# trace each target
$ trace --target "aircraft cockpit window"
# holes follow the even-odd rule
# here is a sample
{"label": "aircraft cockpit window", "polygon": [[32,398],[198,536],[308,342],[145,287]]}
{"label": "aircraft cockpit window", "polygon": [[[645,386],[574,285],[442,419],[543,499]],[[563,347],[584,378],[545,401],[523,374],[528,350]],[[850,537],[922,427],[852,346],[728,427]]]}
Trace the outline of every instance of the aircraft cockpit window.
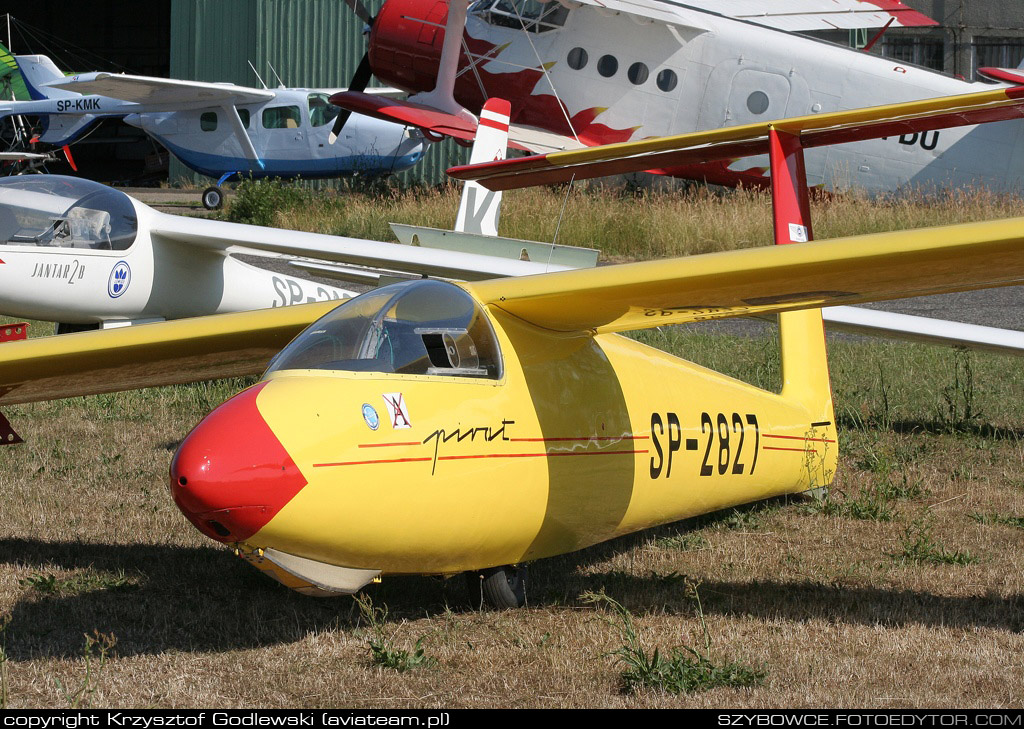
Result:
{"label": "aircraft cockpit window", "polygon": [[218,124],[217,112],[203,112],[200,117],[200,127],[202,131],[216,131]]}
{"label": "aircraft cockpit window", "polygon": [[0,245],[12,245],[122,251],[132,247],[138,231],[138,222],[135,209],[131,201],[124,193],[91,181],[77,178],[50,175],[46,176],[21,176],[0,178]]}
{"label": "aircraft cockpit window", "polygon": [[299,106],[290,105],[288,106],[271,107],[264,109],[262,116],[262,120],[264,128],[269,129],[291,129],[301,127],[301,116]]}
{"label": "aircraft cockpit window", "polygon": [[494,379],[501,378],[501,357],[494,331],[479,305],[462,289],[451,284],[429,280],[417,280],[390,285],[357,297],[338,307],[306,329],[271,362],[266,374],[280,370],[313,369],[472,377]]}
{"label": "aircraft cockpit window", "polygon": [[326,94],[322,93],[312,93],[308,95],[308,104],[311,126],[314,127],[321,127],[332,123],[341,111],[340,108],[330,103]]}
{"label": "aircraft cockpit window", "polygon": [[541,33],[557,29],[563,26],[570,10],[555,0],[543,3],[532,0],[481,0],[469,10],[491,25],[513,28],[518,30],[522,29],[534,33]]}
{"label": "aircraft cockpit window", "polygon": [[245,129],[249,129],[250,121],[250,110],[242,108],[238,108],[237,111],[242,124]]}

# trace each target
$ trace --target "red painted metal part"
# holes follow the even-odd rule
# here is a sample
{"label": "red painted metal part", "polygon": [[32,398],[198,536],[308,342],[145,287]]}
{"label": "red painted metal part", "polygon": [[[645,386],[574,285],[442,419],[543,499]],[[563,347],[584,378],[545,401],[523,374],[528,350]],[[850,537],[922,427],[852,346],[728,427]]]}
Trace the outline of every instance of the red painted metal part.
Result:
{"label": "red painted metal part", "polygon": [[0,412],[0,446],[7,445],[13,445],[24,442],[22,438],[17,434],[5,416]]}
{"label": "red painted metal part", "polygon": [[25,322],[21,322],[16,324],[0,325],[0,342],[5,342],[23,340],[27,338],[27,332],[29,324]]}
{"label": "red painted metal part", "polygon": [[769,149],[775,244],[784,244],[809,241],[813,239],[803,149],[799,136],[771,129],[769,133]]}
{"label": "red painted metal part", "polygon": [[261,383],[238,394],[210,413],[183,441],[171,463],[170,486],[174,501],[187,518],[208,537],[226,543],[244,541],[262,528],[306,485],[306,481],[290,456],[262,417],[257,404],[258,395],[268,383]]}

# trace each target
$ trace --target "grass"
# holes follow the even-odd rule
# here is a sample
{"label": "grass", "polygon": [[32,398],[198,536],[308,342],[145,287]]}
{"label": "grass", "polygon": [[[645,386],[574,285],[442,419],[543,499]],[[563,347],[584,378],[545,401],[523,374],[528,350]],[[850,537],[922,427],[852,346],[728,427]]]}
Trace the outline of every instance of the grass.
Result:
{"label": "grass", "polygon": [[[782,499],[659,527],[532,565],[528,609],[498,613],[465,610],[464,581],[395,576],[367,589],[374,605],[388,608],[375,630],[351,601],[305,598],[273,583],[192,528],[167,496],[167,467],[177,444],[205,413],[248,381],[229,381],[4,408],[27,443],[0,451],[0,708],[143,707],[564,707],[681,708],[685,707],[1024,708],[1024,559],[1014,522],[1024,511],[1023,369],[998,355],[971,355],[970,419],[964,365],[955,351],[919,345],[834,338],[829,345],[840,437],[840,460],[832,502],[873,498],[890,506],[892,520],[860,519]],[[623,202],[610,191],[573,192],[587,213],[563,222],[563,242],[604,240],[600,222],[623,218],[609,235],[611,257],[640,257],[717,245],[729,225],[737,229],[737,246],[766,240],[768,205],[760,194],[657,196]],[[600,621],[578,596],[603,590],[627,610],[649,665],[655,648],[669,678],[686,671],[681,661],[696,659],[681,643],[720,665],[734,662],[765,674],[754,686],[717,685],[691,693],[645,688],[624,693],[624,668],[602,656],[628,644],[619,624]],[[979,197],[921,202],[816,201],[814,213],[818,236],[1013,214],[1011,203]],[[639,338],[761,386],[776,387],[780,378],[774,330],[766,326],[761,335],[733,337],[695,328],[652,330]],[[448,192],[418,191],[406,197],[315,199],[303,224],[322,219],[380,231],[387,218],[449,227],[456,198]],[[549,237],[561,196],[534,191],[509,198],[507,235]],[[630,242],[659,226],[640,222],[629,236],[625,208],[671,223],[672,233],[654,230],[651,242]],[[714,643],[710,652],[686,580],[700,583],[701,610]],[[83,651],[84,636],[116,636],[116,643]],[[971,560],[913,560],[912,555],[969,555]],[[689,210],[694,217],[721,215],[721,220],[668,220]],[[278,224],[300,211],[282,211],[274,219]]]}
{"label": "grass", "polygon": [[611,609],[615,617],[609,621],[619,631],[622,645],[609,653],[625,666],[621,674],[624,690],[629,693],[644,689],[654,689],[674,694],[691,693],[723,687],[734,688],[747,688],[763,683],[766,671],[737,661],[715,659],[712,655],[712,638],[706,622],[696,583],[686,582],[686,591],[693,598],[704,641],[703,651],[686,645],[673,648],[667,656],[657,647],[650,651],[643,645],[636,628],[633,615],[620,603],[603,592],[583,594],[580,599],[583,603],[605,606]]}

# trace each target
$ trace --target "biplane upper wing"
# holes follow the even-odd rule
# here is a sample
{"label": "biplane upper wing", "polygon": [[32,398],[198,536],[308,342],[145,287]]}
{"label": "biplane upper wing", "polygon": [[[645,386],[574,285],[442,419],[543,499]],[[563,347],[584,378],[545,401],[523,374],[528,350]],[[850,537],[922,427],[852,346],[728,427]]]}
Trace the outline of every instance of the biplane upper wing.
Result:
{"label": "biplane upper wing", "polygon": [[727,252],[465,284],[480,301],[534,325],[555,331],[619,331],[698,321],[1019,284],[1024,282],[1024,218],[1002,220],[859,236],[822,241]]}
{"label": "biplane upper wing", "polygon": [[[788,31],[847,29],[882,27],[890,23],[898,27],[937,26],[936,21],[897,0],[684,0],[681,5],[688,6],[738,19]],[[655,5],[669,4],[654,0]],[[592,0],[596,5],[599,0]]]}
{"label": "biplane upper wing", "polygon": [[222,84],[100,72],[81,76],[70,76],[66,81],[50,84],[50,86],[86,95],[95,94],[144,105],[148,108],[166,107],[170,110],[177,110],[229,104],[257,103],[275,98],[273,91]]}
{"label": "biplane upper wing", "polygon": [[0,344],[0,405],[14,404],[261,373],[271,358],[301,330],[335,306],[339,302],[320,302],[293,306],[178,320],[130,327],[38,338]]}
{"label": "biplane upper wing", "polygon": [[770,121],[678,135],[518,158],[450,168],[448,173],[456,179],[476,180],[489,189],[498,190],[643,171],[655,171],[716,160],[738,158],[769,153],[768,135],[772,129],[798,136],[803,147],[808,148],[995,121],[1024,118],[1024,86]]}
{"label": "biplane upper wing", "polygon": [[582,4],[594,6],[610,11],[633,15],[660,22],[701,29],[700,13],[711,13],[786,31],[801,31],[873,28],[889,25],[907,27],[930,26],[939,25],[936,21],[897,0],[684,0],[680,2],[666,2],[662,0],[576,0]]}

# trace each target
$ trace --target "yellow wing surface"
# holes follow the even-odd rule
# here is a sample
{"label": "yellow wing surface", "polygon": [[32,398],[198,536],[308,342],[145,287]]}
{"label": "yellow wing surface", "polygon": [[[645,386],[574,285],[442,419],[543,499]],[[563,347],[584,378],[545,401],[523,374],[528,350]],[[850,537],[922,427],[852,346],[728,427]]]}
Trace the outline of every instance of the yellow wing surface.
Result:
{"label": "yellow wing surface", "polygon": [[499,190],[649,170],[656,170],[722,159],[730,159],[768,153],[768,133],[773,129],[798,136],[805,148],[960,126],[1024,117],[1024,86],[798,117],[576,150],[572,150],[451,168],[448,173],[457,179],[476,180],[489,189]]}
{"label": "yellow wing surface", "polygon": [[[873,235],[461,284],[481,301],[537,326],[553,330],[611,332],[669,324],[1016,284],[1024,281],[1024,218],[1012,219]],[[188,319],[117,329],[0,344],[0,405],[258,373],[294,335],[338,303],[322,303]]]}
{"label": "yellow wing surface", "polygon": [[301,330],[335,306],[338,302],[318,303],[186,319],[107,330],[38,338],[0,344],[0,405],[21,403],[261,373],[270,359]]}
{"label": "yellow wing surface", "polygon": [[462,284],[480,300],[538,326],[557,331],[591,330],[604,332],[841,304],[850,304],[928,294],[1024,283],[1024,218],[1011,219],[869,235],[564,272]]}

